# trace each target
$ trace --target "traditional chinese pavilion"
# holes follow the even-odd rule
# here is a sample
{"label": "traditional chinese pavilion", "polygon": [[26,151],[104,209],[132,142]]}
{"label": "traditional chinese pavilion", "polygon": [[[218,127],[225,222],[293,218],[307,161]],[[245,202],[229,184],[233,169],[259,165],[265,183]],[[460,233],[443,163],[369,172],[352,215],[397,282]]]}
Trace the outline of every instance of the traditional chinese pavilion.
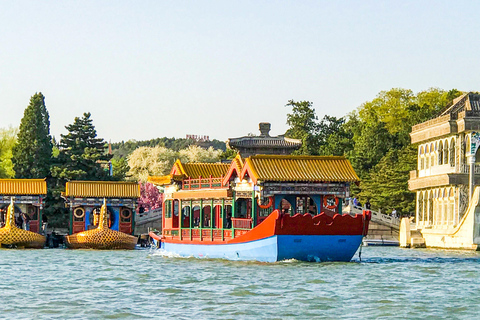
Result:
{"label": "traditional chinese pavilion", "polygon": [[349,161],[343,157],[325,156],[255,155],[244,159],[239,155],[229,164],[213,163],[182,163],[177,160],[168,176],[160,177],[150,177],[149,182],[165,186],[163,210],[163,235],[168,236],[180,236],[180,238],[222,240],[226,237],[235,237],[245,233],[267,218],[275,209],[279,209],[285,214],[293,215],[297,213],[316,215],[322,212],[341,213],[342,198],[349,197],[350,184],[360,181]]}
{"label": "traditional chinese pavilion", "polygon": [[302,140],[287,138],[282,135],[278,136],[271,136],[269,135],[271,124],[266,122],[259,123],[260,136],[247,136],[236,138],[232,138],[228,139],[227,144],[228,147],[239,152],[242,157],[246,158],[253,155],[264,154],[269,154],[288,155],[302,146]]}
{"label": "traditional chinese pavilion", "polygon": [[17,216],[22,213],[27,214],[30,218],[30,231],[38,233],[41,231],[42,212],[43,206],[43,200],[47,193],[46,179],[0,179],[0,206],[1,222],[5,222],[5,215],[13,197],[15,204],[15,215]]}
{"label": "traditional chinese pavilion", "polygon": [[69,233],[73,234],[98,227],[100,211],[105,198],[108,212],[108,228],[128,234],[133,234],[135,219],[135,212],[137,200],[140,196],[140,188],[138,183],[134,182],[89,181],[71,181],[66,183],[66,189],[63,195],[70,210],[70,218]]}

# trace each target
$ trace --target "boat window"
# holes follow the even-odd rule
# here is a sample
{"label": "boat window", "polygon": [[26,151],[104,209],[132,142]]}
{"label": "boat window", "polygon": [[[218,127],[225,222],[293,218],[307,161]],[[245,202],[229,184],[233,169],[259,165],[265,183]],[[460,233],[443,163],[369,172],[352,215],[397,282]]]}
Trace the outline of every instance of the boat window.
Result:
{"label": "boat window", "polygon": [[171,218],[172,216],[172,200],[166,200],[165,203],[165,218]]}
{"label": "boat window", "polygon": [[131,222],[131,218],[132,214],[131,210],[127,208],[122,208],[120,211],[120,215],[121,221],[122,223],[126,223]]}
{"label": "boat window", "polygon": [[202,227],[210,227],[211,225],[212,220],[211,217],[211,207],[212,206],[208,205],[204,207],[203,208],[203,223]]}

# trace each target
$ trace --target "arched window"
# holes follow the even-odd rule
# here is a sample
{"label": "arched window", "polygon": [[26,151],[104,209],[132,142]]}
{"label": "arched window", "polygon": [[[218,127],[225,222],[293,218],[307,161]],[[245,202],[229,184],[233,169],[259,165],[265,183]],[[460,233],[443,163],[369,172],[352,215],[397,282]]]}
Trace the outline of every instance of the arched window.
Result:
{"label": "arched window", "polygon": [[444,142],[440,141],[438,149],[438,165],[442,165],[443,163],[443,143]]}
{"label": "arched window", "polygon": [[431,143],[430,148],[431,159],[431,163],[430,166],[434,166],[435,160],[435,152],[433,143]]}
{"label": "arched window", "polygon": [[430,192],[428,200],[428,220],[429,224],[432,224],[433,220],[433,194],[434,193]]}
{"label": "arched window", "polygon": [[455,143],[453,137],[450,142],[450,148],[449,152],[450,160],[450,166],[455,166]]}
{"label": "arched window", "polygon": [[423,196],[423,192],[419,192],[418,197],[417,207],[418,209],[418,214],[417,221],[423,221],[424,211]]}
{"label": "arched window", "polygon": [[448,147],[449,148],[448,142],[449,141],[445,140],[444,145],[444,151],[443,164],[448,164],[449,156],[448,157],[449,151]]}
{"label": "arched window", "polygon": [[419,150],[419,154],[418,158],[419,162],[419,170],[423,170],[424,168],[424,148],[422,145]]}

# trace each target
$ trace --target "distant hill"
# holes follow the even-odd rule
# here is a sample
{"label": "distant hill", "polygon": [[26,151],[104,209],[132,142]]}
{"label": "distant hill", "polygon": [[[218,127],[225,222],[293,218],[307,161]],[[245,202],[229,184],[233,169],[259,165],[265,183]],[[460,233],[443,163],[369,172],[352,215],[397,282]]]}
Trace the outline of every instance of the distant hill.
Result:
{"label": "distant hill", "polygon": [[184,149],[191,145],[197,145],[206,148],[212,147],[224,151],[226,150],[226,146],[225,142],[221,141],[215,139],[210,141],[198,141],[193,139],[189,139],[179,138],[180,139],[163,137],[164,138],[157,138],[149,140],[145,140],[141,141],[131,140],[114,143],[111,144],[112,150],[114,157],[123,158],[127,156],[137,148],[147,146],[145,147],[150,147],[161,146],[177,151]]}

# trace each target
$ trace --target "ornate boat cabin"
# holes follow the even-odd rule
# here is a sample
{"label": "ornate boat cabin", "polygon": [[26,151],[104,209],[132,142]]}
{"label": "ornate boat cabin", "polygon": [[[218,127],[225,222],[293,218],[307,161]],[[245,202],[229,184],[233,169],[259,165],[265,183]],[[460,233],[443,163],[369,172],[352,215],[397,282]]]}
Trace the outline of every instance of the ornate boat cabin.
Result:
{"label": "ornate boat cabin", "polygon": [[133,234],[134,228],[137,200],[140,196],[140,187],[138,183],[134,182],[89,181],[71,181],[66,183],[66,189],[63,195],[70,210],[70,216],[69,235],[98,227],[100,211],[105,198],[106,199],[108,215],[108,228],[128,234]]}
{"label": "ornate boat cabin", "polygon": [[20,214],[24,213],[28,215],[30,219],[29,229],[33,232],[40,233],[41,231],[43,200],[46,197],[47,191],[46,179],[0,179],[0,223],[3,225],[6,221],[6,213],[13,197],[14,203],[14,213],[16,218]]}
{"label": "ornate boat cabin", "polygon": [[350,163],[343,157],[325,156],[256,155],[243,159],[238,155],[230,164],[212,163],[181,163],[178,159],[167,177],[150,177],[148,181],[165,187],[163,209],[163,236],[182,241],[223,241],[241,236],[261,223],[277,208],[285,216],[292,216],[296,214],[315,216],[323,212],[331,217],[342,212],[342,199],[349,196],[350,184],[359,181]]}

